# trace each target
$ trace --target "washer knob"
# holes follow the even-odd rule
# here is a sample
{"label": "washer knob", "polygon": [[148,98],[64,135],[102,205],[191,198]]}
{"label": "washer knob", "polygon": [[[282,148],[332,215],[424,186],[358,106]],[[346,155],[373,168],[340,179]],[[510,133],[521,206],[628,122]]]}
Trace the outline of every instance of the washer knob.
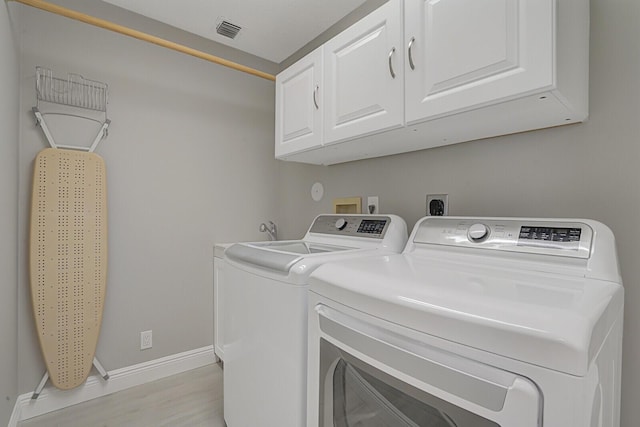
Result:
{"label": "washer knob", "polygon": [[340,218],[336,221],[335,226],[338,230],[342,230],[346,227],[347,223],[347,222],[344,218]]}
{"label": "washer knob", "polygon": [[468,231],[468,235],[469,239],[476,242],[482,240],[487,236],[489,232],[489,228],[485,224],[479,223],[475,223],[469,227]]}

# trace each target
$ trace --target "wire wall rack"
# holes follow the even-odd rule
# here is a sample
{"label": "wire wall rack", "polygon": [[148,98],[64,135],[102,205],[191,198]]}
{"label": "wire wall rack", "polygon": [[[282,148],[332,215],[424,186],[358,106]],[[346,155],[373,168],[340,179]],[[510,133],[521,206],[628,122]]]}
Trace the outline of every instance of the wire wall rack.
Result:
{"label": "wire wall rack", "polygon": [[[110,121],[107,117],[108,91],[108,84],[88,79],[78,74],[69,73],[66,79],[54,77],[52,70],[37,65],[36,70],[36,106],[32,109],[38,123],[52,148],[59,148],[72,149],[93,152],[97,146],[107,135]],[[48,115],[64,115],[97,122],[100,126],[97,134],[90,146],[76,146],[56,144],[44,118]],[[55,104],[67,107],[73,107],[70,112],[68,108],[57,111],[48,107],[46,112],[41,111],[41,103]],[[95,119],[95,112],[102,113],[101,120]]]}
{"label": "wire wall rack", "polygon": [[92,110],[106,112],[108,99],[108,84],[87,79],[78,74],[69,73],[66,79],[54,77],[51,70],[43,67],[36,67],[36,90],[37,100]]}

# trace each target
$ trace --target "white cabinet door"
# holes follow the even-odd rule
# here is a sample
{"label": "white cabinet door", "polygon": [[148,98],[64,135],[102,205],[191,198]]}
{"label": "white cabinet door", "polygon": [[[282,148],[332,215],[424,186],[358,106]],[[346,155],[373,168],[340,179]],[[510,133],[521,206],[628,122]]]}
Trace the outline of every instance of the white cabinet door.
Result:
{"label": "white cabinet door", "polygon": [[402,2],[398,0],[391,0],[329,41],[324,46],[325,108],[324,117],[324,143],[329,144],[385,129],[402,126],[404,122],[404,88],[402,14]]}
{"label": "white cabinet door", "polygon": [[406,123],[429,119],[475,108],[547,88],[554,84],[555,0],[408,0],[405,5],[406,93]]}
{"label": "white cabinet door", "polygon": [[276,76],[276,137],[275,152],[276,158],[286,157],[286,155],[321,146],[322,140],[322,48],[318,48]]}

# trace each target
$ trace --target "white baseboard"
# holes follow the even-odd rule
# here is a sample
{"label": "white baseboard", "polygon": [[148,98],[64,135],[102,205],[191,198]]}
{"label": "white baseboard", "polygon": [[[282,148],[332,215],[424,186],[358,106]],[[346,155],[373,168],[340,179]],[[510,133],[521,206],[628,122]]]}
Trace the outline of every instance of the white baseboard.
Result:
{"label": "white baseboard", "polygon": [[216,359],[212,345],[201,348],[173,355],[131,366],[109,371],[109,379],[105,381],[98,375],[90,376],[84,384],[74,389],[65,391],[49,386],[44,389],[36,400],[31,399],[32,392],[20,395],[17,400],[8,427],[16,427],[18,422],[103,396],[132,387],[150,382],[193,369],[215,363]]}

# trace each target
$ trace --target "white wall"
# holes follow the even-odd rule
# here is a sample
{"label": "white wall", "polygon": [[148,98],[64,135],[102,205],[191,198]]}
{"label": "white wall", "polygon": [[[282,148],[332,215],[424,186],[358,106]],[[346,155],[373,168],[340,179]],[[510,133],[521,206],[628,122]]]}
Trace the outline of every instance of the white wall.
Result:
{"label": "white wall", "polygon": [[[594,1],[591,5],[590,116],[586,123],[428,150],[328,167],[288,164],[282,170],[280,195],[283,208],[283,236],[292,238],[301,234],[314,214],[331,210],[331,200],[337,197],[378,195],[382,212],[396,213],[404,217],[410,227],[425,214],[425,194],[449,193],[450,215],[584,217],[599,220],[611,227],[616,236],[626,295],[623,378],[622,427],[636,427],[640,418],[640,407],[637,403],[640,392],[640,336],[637,331],[640,320],[640,228],[637,224],[640,213],[640,99],[640,2],[633,0]],[[316,180],[325,184],[325,199],[318,203],[311,201],[310,188]]]}
{"label": "white wall", "polygon": [[[33,159],[47,144],[30,111],[35,102],[34,78],[36,65],[46,66],[63,78],[69,71],[109,84],[109,116],[112,121],[108,138],[96,150],[106,161],[108,190],[109,262],[106,304],[97,356],[108,371],[212,344],[212,264],[214,243],[235,240],[261,240],[266,237],[257,230],[260,222],[279,219],[276,192],[278,162],[274,161],[274,83],[21,5],[21,107],[22,134],[19,158],[19,298],[18,311],[19,391],[26,394],[36,386],[44,370],[32,319],[28,273],[28,220]],[[78,126],[66,122],[52,131],[58,142],[76,139]],[[155,33],[171,30],[128,15],[119,21]],[[139,333],[153,329],[153,349],[139,351]],[[87,6],[78,0],[63,3],[78,10]],[[107,8],[100,2],[91,2],[99,15]],[[194,38],[187,43],[195,46],[202,41]],[[106,11],[119,13],[114,7]]]}
{"label": "white wall", "polygon": [[6,425],[15,404],[17,391],[17,340],[16,317],[17,285],[17,208],[16,210],[18,172],[17,168],[19,129],[18,122],[19,82],[17,48],[17,41],[14,37],[14,27],[16,19],[12,13],[13,9],[6,3],[0,5],[0,69],[0,139],[0,295],[0,367],[0,425]]}

